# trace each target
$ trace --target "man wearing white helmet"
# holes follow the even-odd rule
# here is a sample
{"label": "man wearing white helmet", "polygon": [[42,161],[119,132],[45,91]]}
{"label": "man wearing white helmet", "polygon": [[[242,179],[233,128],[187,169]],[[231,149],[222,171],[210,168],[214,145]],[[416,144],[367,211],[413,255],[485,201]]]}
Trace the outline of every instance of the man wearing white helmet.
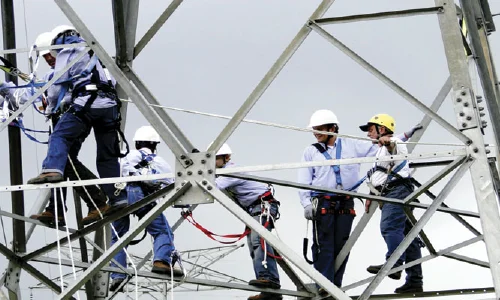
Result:
{"label": "man wearing white helmet", "polygon": [[[104,68],[93,53],[88,53],[61,76],[59,83],[52,86],[47,90],[48,114],[55,113],[62,103],[66,103],[69,108],[60,118],[49,140],[48,152],[42,166],[42,173],[38,176],[29,180],[29,184],[39,184],[64,181],[63,175],[67,162],[67,156],[73,143],[79,139],[86,139],[93,127],[97,146],[97,168],[101,178],[120,177],[120,166],[117,158],[121,156],[119,144],[119,135],[123,137],[120,129],[120,101],[117,96],[115,88],[115,81]],[[55,28],[52,32],[53,36],[52,45],[74,44],[84,42],[77,31],[71,26],[63,25]],[[56,57],[55,74],[60,71],[86,48],[83,47],[50,50],[51,54]],[[103,184],[102,187],[109,200],[111,207],[107,212],[109,213],[127,206],[127,193],[123,190],[116,192],[113,184]]]}
{"label": "man wearing white helmet", "polygon": [[[274,197],[270,186],[262,183],[242,179],[218,176],[215,181],[218,188],[227,191],[238,204],[263,225],[271,232],[274,227],[274,221],[279,218],[279,202]],[[265,243],[258,234],[253,229],[247,237],[251,258],[252,256],[254,270],[256,279],[251,280],[249,284],[255,286],[266,288],[278,289],[281,287],[280,283],[278,270],[273,248],[266,242],[267,257],[265,257],[264,250],[261,245]],[[232,153],[231,149],[227,144],[223,144],[216,154],[216,168],[226,168],[235,167],[234,163],[230,162]],[[266,299],[271,300],[283,299],[281,295],[267,293],[263,292],[254,296],[249,297],[248,300]],[[270,214],[271,218],[264,217],[263,212]],[[262,262],[267,261],[266,267]]]}
{"label": "man wearing white helmet", "polygon": [[[312,248],[314,265],[316,269],[337,286],[341,287],[346,265],[347,257],[336,273],[334,270],[335,260],[349,237],[355,215],[353,199],[348,196],[329,194],[306,190],[300,190],[299,194],[304,210],[305,219],[313,220],[313,234],[314,240]],[[307,147],[301,160],[305,162],[314,161],[322,161],[333,158],[339,159],[374,156],[379,146],[367,141],[339,137],[332,135],[314,133],[317,143]],[[359,179],[360,164],[351,164],[350,165],[309,167],[299,169],[298,178],[299,183],[336,189],[350,190],[355,191],[360,184]],[[339,128],[337,116],[331,110],[317,110],[310,118],[309,128],[319,131],[338,133]],[[400,135],[401,139],[407,140],[413,133],[422,127],[417,126],[407,133]],[[323,296],[328,293],[321,287],[318,293]]]}
{"label": "man wearing white helmet", "polygon": [[[156,154],[156,150],[157,146],[160,142],[160,138],[156,131],[150,126],[142,126],[135,132],[134,139],[136,150],[132,150],[122,161],[122,176],[128,176],[147,175],[167,173],[172,173],[170,165],[162,158]],[[173,267],[172,256],[175,252],[173,233],[165,216],[161,214],[146,227],[146,230],[153,238],[154,257],[153,262],[152,272],[170,275],[173,268],[174,276],[183,276],[182,270]],[[172,183],[173,179],[163,179],[161,180],[145,181],[128,183],[126,187],[128,196],[128,201],[129,205],[134,203],[164,187]],[[113,225],[119,237],[121,237],[129,231],[130,221],[129,215],[122,218],[113,222]],[[120,273],[111,273],[112,282],[109,289],[114,292],[126,278],[126,274]],[[148,213],[157,203],[153,203],[141,208],[133,213],[140,219]],[[115,255],[114,259],[123,266],[126,267],[126,255],[123,249]],[[117,243],[118,238],[113,230],[111,244]],[[114,263],[110,264],[115,267]]]}

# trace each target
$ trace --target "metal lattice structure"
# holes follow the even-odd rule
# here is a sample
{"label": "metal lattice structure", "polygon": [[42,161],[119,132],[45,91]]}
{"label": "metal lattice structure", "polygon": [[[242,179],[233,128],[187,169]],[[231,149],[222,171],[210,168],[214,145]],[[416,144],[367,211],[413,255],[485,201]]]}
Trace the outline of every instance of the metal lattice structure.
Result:
{"label": "metal lattice structure", "polygon": [[[307,284],[297,270],[324,288],[336,299],[352,299],[347,293],[350,289],[367,284],[366,289],[355,299],[396,298],[411,297],[415,295],[372,295],[383,279],[390,274],[437,257],[445,257],[489,268],[493,279],[493,287],[481,289],[446,290],[424,293],[420,296],[441,296],[486,293],[495,294],[496,299],[500,298],[500,216],[498,206],[500,184],[496,160],[499,156],[498,147],[485,146],[483,113],[479,104],[483,98],[474,91],[469,72],[469,63],[473,61],[477,66],[496,145],[500,145],[500,90],[488,44],[488,35],[496,30],[487,0],[461,0],[459,6],[444,0],[435,0],[435,6],[431,7],[329,18],[324,17],[335,0],[323,0],[280,56],[206,151],[199,151],[170,117],[132,67],[132,62],[180,5],[183,0],[174,0],[139,42],[135,42],[139,0],[113,1],[113,15],[115,27],[116,60],[110,56],[66,0],[55,0],[56,4],[86,40],[87,51],[92,50],[107,67],[119,83],[119,98],[130,98],[142,114],[157,131],[176,157],[175,173],[141,177],[78,181],[37,186],[25,185],[14,176],[12,186],[0,187],[0,192],[11,192],[16,197],[12,212],[1,211],[1,215],[14,219],[13,248],[0,244],[0,252],[10,260],[1,283],[9,292],[10,299],[20,299],[19,275],[23,270],[41,282],[37,287],[44,286],[57,292],[60,299],[69,299],[84,288],[88,299],[114,298],[107,290],[108,282],[106,271],[133,273],[129,270],[114,269],[107,266],[116,253],[144,230],[148,223],[170,206],[191,204],[191,211],[201,204],[208,205],[216,201],[249,227],[256,231],[285,258],[279,265],[296,286],[295,290],[286,289],[270,290],[249,286],[240,279],[209,269],[212,259],[202,263],[194,263],[193,272],[176,284],[254,291],[263,291],[296,297],[300,299],[319,299],[313,286]],[[432,120],[441,126],[463,143],[463,147],[439,152],[417,153],[380,158],[357,158],[332,161],[243,167],[220,170],[215,169],[215,151],[228,139],[311,32],[318,34],[384,83],[425,115],[422,124],[426,129]],[[230,176],[302,189],[330,192],[368,199],[379,202],[405,205],[407,215],[415,225],[378,274],[339,289],[303,260],[295,251],[264,228],[215,186],[214,181],[215,175]],[[450,75],[430,108],[339,40],[324,28],[330,24],[422,15],[435,14],[438,19]],[[40,223],[25,217],[21,191],[37,189],[41,191],[35,210],[41,211],[46,206],[49,188],[71,187],[92,184],[143,180],[157,178],[175,177],[175,184],[143,199],[139,202],[92,225],[72,231],[69,240],[80,240],[81,260],[57,260],[46,255],[61,245],[67,244],[69,239],[63,238],[27,254],[25,245],[35,226],[45,226]],[[424,183],[414,182],[419,187],[404,200],[390,199],[378,196],[312,186],[271,178],[267,178],[241,173],[275,169],[289,169],[323,165],[365,163],[410,159],[414,168],[433,166],[443,168]],[[473,238],[441,250],[435,249],[423,228],[437,211],[449,214],[474,234]],[[103,226],[160,198],[158,204],[112,247],[108,246],[109,236],[104,235]],[[448,207],[444,201],[465,173],[470,172],[478,208],[478,213]],[[34,261],[79,267],[76,280],[68,279],[70,284],[61,290],[57,279],[47,277],[30,264]],[[136,260],[143,293],[155,292],[166,294],[169,287],[169,277],[151,273],[143,267],[151,254]],[[419,234],[431,254],[414,262],[392,269],[398,258]],[[336,267],[341,265],[375,212],[374,207],[360,219],[336,262]],[[488,257],[487,262],[452,253],[456,250],[481,241],[485,245]],[[451,124],[436,112],[450,93],[457,124]],[[37,97],[61,76],[59,72],[5,123],[0,126],[0,130],[5,129],[7,123],[28,107]],[[13,30],[8,17],[13,7],[9,1],[2,1],[4,31]],[[436,196],[430,188],[447,176],[449,180]],[[480,218],[482,230],[475,229],[464,217]],[[4,35],[4,48],[14,49],[16,44],[9,41],[9,35]],[[414,202],[422,194],[433,200],[429,204]],[[410,208],[422,209],[425,213],[417,219]],[[93,245],[92,263],[88,261],[89,254],[86,243]],[[422,130],[413,137],[412,142],[418,142],[423,134]],[[468,47],[473,59],[469,60],[463,52]],[[18,133],[9,127],[9,134],[13,140]],[[85,236],[96,231],[94,241]],[[468,28],[468,37],[464,39],[463,28]],[[174,231],[180,226],[182,219],[173,226]],[[153,285],[148,282],[148,278],[157,279]],[[411,153],[416,144],[412,144],[408,146]],[[210,278],[198,278],[203,273]],[[25,223],[31,226],[26,233]],[[81,209],[76,215],[81,219]],[[3,53],[15,53],[15,49]],[[127,109],[124,105],[124,117]]]}

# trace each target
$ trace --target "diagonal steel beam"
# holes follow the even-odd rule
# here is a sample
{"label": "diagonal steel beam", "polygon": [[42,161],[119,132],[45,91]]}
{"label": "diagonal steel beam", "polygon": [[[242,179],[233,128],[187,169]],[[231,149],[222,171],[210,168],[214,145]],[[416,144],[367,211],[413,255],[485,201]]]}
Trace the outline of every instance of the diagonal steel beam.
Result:
{"label": "diagonal steel beam", "polygon": [[442,203],[466,172],[472,163],[472,161],[468,161],[467,163],[461,165],[453,175],[448,184],[443,189],[436,199],[424,213],[418,222],[413,227],[389,258],[379,272],[358,299],[361,300],[367,300],[376,288],[381,282],[385,276],[387,276],[389,272],[399,258],[406,250],[419,233],[434,214]]}
{"label": "diagonal steel beam", "polygon": [[486,268],[488,268],[490,267],[488,262],[485,262],[478,259],[472,258],[466,256],[453,253],[449,253],[451,254],[442,255],[445,257],[457,260],[463,262]]}
{"label": "diagonal steel beam", "polygon": [[159,30],[163,25],[180,5],[184,0],[173,0],[165,10],[140,40],[137,44],[134,49],[133,57],[136,58],[139,54]]}
{"label": "diagonal steel beam", "polygon": [[[150,106],[148,102],[138,89],[128,79],[120,68],[116,65],[114,61],[100,44],[94,36],[66,0],[54,0],[66,16],[85,39],[94,52],[113,75],[121,87],[134,102],[139,110],[155,129],[177,158],[184,164],[180,157],[185,155],[188,150],[178,140],[179,136],[175,136],[170,129],[178,128],[172,120],[168,120],[162,119],[154,109]],[[186,164],[191,165],[190,162]]]}
{"label": "diagonal steel beam", "polygon": [[341,300],[349,300],[350,298],[331,282],[306,262],[290,248],[265,228],[230,198],[209,183],[203,182],[197,184],[204,190],[215,198],[219,203],[236,217],[250,228],[256,232],[285,258],[293,264],[327,291],[331,295],[336,299]]}
{"label": "diagonal steel beam", "polygon": [[[219,135],[210,146],[207,151],[212,152],[216,152],[240,124],[244,118],[263,94],[289,60],[307,37],[311,31],[311,30],[308,26],[304,25],[284,51],[249,96],[240,108],[234,115]],[[328,10],[335,0],[323,0],[311,16],[310,19],[317,19],[322,17]]]}
{"label": "diagonal steel beam", "polygon": [[117,253],[135,237],[135,236],[143,231],[145,227],[149,225],[151,221],[161,214],[164,210],[170,206],[192,186],[190,182],[188,182],[178,190],[171,192],[166,198],[162,200],[153,208],[137,223],[135,227],[131,228],[118,242],[113,245],[104,253],[86,270],[83,273],[77,281],[68,286],[66,290],[59,295],[58,299],[67,299],[77,292],[81,286],[110,261],[116,253]]}
{"label": "diagonal steel beam", "polygon": [[343,52],[352,59],[366,69],[380,80],[392,89],[425,114],[429,115],[434,120],[460,140],[466,144],[470,143],[470,139],[443,118],[433,111],[403,88],[396,83],[356,53],[315,23],[311,21],[308,25],[321,36],[323,37],[333,45]]}

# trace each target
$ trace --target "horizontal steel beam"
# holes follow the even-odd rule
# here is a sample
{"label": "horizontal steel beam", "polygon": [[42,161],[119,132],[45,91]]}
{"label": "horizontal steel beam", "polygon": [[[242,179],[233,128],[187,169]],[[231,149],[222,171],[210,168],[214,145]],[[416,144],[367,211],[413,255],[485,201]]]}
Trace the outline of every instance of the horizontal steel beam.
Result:
{"label": "horizontal steel beam", "polygon": [[[488,294],[493,293],[495,288],[491,287],[484,288],[483,286],[479,288],[456,289],[454,290],[443,290],[427,291],[419,293],[415,293],[407,294],[409,293],[397,294],[372,294],[369,299],[395,299],[418,298],[430,297],[432,298],[436,297],[451,296],[458,296]],[[352,296],[352,300],[358,299],[359,296]]]}
{"label": "horizontal steel beam", "polygon": [[[372,195],[353,192],[349,192],[344,190],[332,189],[293,182],[266,177],[262,177],[245,174],[226,174],[221,176],[223,176],[243,179],[283,186],[298,188],[300,189],[317,191],[342,195],[348,195],[354,198],[367,199],[380,202],[396,204],[404,206],[422,209],[428,209],[431,205],[413,202],[407,204],[402,200],[388,198]],[[444,207],[439,207],[437,210],[441,212],[452,214],[456,214],[470,217],[479,218],[479,214],[475,212],[467,211]]]}
{"label": "horizontal steel beam", "polygon": [[426,8],[421,8],[411,9],[392,11],[379,12],[375,13],[363,14],[351,15],[338,17],[324,18],[313,20],[319,25],[323,25],[354,22],[375,20],[391,18],[404,17],[441,13],[444,7],[428,7]]}

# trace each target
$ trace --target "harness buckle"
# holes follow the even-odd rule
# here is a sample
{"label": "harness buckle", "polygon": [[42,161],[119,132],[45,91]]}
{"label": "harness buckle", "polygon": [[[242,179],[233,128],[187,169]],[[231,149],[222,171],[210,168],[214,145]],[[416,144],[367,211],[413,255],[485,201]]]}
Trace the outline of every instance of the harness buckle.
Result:
{"label": "harness buckle", "polygon": [[88,91],[96,91],[98,90],[97,85],[93,84],[89,84],[85,86],[85,90]]}

